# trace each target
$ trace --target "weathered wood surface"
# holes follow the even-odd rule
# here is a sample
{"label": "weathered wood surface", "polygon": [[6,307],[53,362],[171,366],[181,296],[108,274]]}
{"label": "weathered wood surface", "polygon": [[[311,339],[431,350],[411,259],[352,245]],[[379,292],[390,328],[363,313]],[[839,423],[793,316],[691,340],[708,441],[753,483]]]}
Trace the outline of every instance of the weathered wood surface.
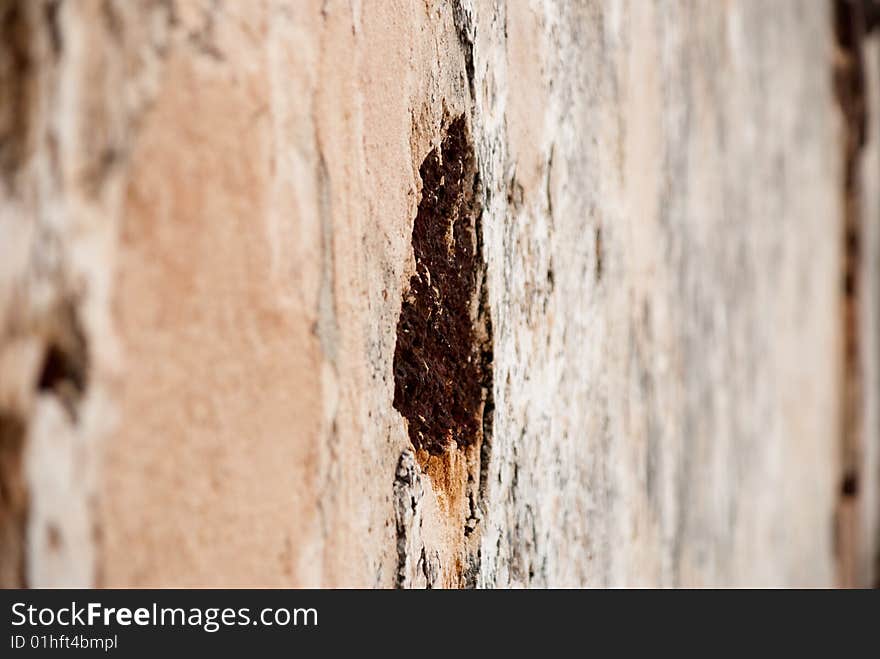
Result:
{"label": "weathered wood surface", "polygon": [[[827,585],[871,582],[878,537],[877,336],[880,52],[873,36],[864,42],[867,141],[856,154],[861,183],[857,371],[847,364],[845,267],[847,134],[833,73],[850,55],[836,37],[832,3],[788,1],[510,1],[51,2],[3,0],[0,57],[0,465],[3,488],[0,533],[3,583],[105,585],[543,586],[548,585]],[[858,427],[857,494],[846,494],[844,435]],[[398,346],[401,311],[435,343]],[[413,240],[418,218],[448,218],[449,230]],[[846,419],[845,383],[856,372],[858,420]],[[443,340],[474,367],[455,366],[435,349]]]}

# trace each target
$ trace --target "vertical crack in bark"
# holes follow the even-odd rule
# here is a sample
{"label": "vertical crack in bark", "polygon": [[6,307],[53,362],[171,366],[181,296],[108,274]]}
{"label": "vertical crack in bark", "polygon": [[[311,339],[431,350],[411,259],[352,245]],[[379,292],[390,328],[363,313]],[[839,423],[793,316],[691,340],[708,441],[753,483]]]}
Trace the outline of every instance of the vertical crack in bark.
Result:
{"label": "vertical crack in bark", "polygon": [[859,585],[859,499],[864,437],[862,367],[863,349],[860,331],[861,308],[864,303],[860,280],[862,255],[863,220],[861,210],[860,161],[867,137],[867,121],[868,113],[864,74],[863,41],[867,33],[879,22],[880,8],[870,0],[833,0],[834,31],[837,45],[833,72],[835,93],[844,121],[843,156],[844,167],[842,196],[843,206],[843,333],[844,339],[841,435],[841,460],[842,467],[836,525],[836,545],[839,585],[847,587]]}
{"label": "vertical crack in bark", "polygon": [[409,585],[408,576],[408,561],[414,546],[420,541],[416,536],[420,529],[419,504],[423,495],[417,463],[411,451],[406,451],[400,457],[396,470],[393,488],[395,515],[397,566],[395,577],[395,587],[399,589],[405,588]]}
{"label": "vertical crack in bark", "polygon": [[394,406],[408,421],[408,432],[414,447],[438,456],[453,444],[463,448],[476,444],[484,431],[485,410],[491,390],[491,333],[483,290],[484,265],[478,239],[480,210],[477,196],[478,182],[474,153],[463,115],[452,121],[440,146],[431,151],[421,165],[422,195],[413,229],[412,242],[415,259],[415,272],[410,279],[398,322],[394,366],[395,385]]}
{"label": "vertical crack in bark", "polygon": [[465,72],[471,100],[476,99],[475,88],[474,47],[473,35],[474,29],[472,16],[465,7],[460,0],[457,0],[453,6],[453,18],[456,31],[465,61]]}
{"label": "vertical crack in bark", "polygon": [[30,147],[34,97],[36,89],[33,73],[32,35],[33,25],[28,12],[27,2],[20,0],[0,0],[0,100],[0,169],[0,176],[10,191],[14,189],[17,175]]}
{"label": "vertical crack in bark", "polygon": [[23,456],[26,428],[23,419],[17,414],[4,410],[0,410],[0,588],[26,587],[26,527],[28,508],[28,496],[23,467]]}
{"label": "vertical crack in bark", "polygon": [[[33,7],[23,0],[0,0],[0,197],[7,193],[12,198],[22,191],[15,189],[32,146],[33,138],[33,117],[36,92],[33,49],[35,25]],[[29,501],[24,472],[23,457],[27,431],[27,423],[23,411],[4,406],[0,411],[0,588],[26,587],[26,529]],[[8,341],[8,335],[3,334],[0,340]]]}

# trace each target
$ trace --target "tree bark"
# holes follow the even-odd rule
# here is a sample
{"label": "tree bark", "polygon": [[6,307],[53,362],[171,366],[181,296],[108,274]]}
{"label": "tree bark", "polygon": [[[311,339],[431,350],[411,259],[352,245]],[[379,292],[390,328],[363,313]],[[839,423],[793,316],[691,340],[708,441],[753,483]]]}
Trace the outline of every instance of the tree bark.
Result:
{"label": "tree bark", "polygon": [[880,541],[880,420],[877,413],[880,322],[880,49],[869,2],[453,0],[223,2],[219,0],[92,1],[0,0],[0,581],[4,585],[160,586],[219,585],[406,587],[609,586],[817,586],[873,584]]}

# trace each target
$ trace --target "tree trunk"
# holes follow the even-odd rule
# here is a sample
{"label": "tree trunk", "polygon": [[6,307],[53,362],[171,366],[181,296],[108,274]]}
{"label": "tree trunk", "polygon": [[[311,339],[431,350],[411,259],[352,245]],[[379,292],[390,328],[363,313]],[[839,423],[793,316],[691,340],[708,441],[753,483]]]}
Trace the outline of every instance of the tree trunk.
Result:
{"label": "tree trunk", "polygon": [[880,46],[872,1],[442,1],[0,0],[0,583],[7,585],[157,586],[214,585],[417,587],[764,585],[795,586],[871,585],[880,541],[880,353]]}

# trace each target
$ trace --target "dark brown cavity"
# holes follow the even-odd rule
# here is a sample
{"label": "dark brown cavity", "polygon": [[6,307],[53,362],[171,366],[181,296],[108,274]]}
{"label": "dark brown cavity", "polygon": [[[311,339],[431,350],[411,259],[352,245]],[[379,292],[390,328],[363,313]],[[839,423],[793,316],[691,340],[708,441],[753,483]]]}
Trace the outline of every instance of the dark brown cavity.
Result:
{"label": "dark brown cavity", "polygon": [[438,454],[454,444],[461,448],[475,443],[483,430],[483,412],[491,383],[491,344],[483,290],[484,265],[479,245],[479,218],[478,183],[475,157],[464,117],[460,116],[451,122],[440,145],[429,153],[420,166],[422,196],[413,228],[412,243],[416,267],[403,301],[397,328],[397,341],[393,365],[395,381],[394,407],[407,419],[409,436],[415,448]]}

